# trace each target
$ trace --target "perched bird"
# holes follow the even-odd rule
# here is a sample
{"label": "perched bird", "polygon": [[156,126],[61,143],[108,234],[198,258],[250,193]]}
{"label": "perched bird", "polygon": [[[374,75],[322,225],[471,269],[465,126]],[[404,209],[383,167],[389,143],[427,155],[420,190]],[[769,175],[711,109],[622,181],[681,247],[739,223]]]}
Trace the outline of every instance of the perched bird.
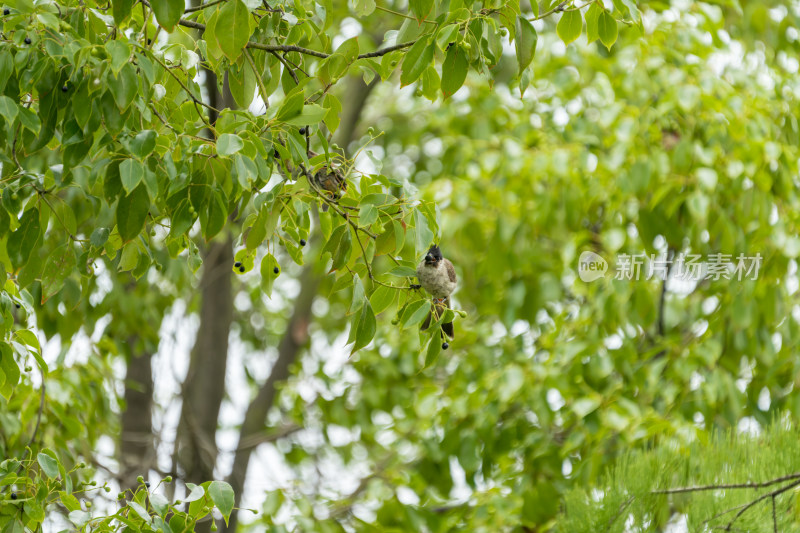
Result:
{"label": "perched bird", "polygon": [[[420,286],[433,296],[433,304],[439,317],[450,306],[450,296],[456,287],[457,278],[453,264],[449,260],[444,258],[438,246],[432,245],[422,261],[418,266],[416,271]],[[453,322],[442,323],[442,331],[450,337],[454,336]],[[423,323],[421,329],[427,329],[430,325],[432,317],[430,313]]]}
{"label": "perched bird", "polygon": [[[310,177],[315,186],[322,191],[325,191],[331,199],[336,200],[347,190],[347,183],[345,178],[340,169],[330,165],[322,168]],[[328,211],[328,205],[323,203],[322,210]],[[308,151],[310,157],[318,155],[312,151]]]}

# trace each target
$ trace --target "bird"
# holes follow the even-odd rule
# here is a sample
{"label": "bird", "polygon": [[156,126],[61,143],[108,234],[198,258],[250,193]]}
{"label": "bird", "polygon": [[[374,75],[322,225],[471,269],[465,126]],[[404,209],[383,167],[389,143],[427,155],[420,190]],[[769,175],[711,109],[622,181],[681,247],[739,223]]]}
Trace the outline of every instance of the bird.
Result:
{"label": "bird", "polygon": [[[414,287],[422,287],[433,296],[433,305],[439,317],[450,305],[450,297],[457,285],[457,278],[453,264],[447,259],[443,257],[439,246],[434,244],[429,249],[425,256],[416,269],[419,285]],[[452,321],[441,325],[442,331],[450,337],[454,338],[454,330]],[[432,319],[430,312],[420,328],[424,330],[429,327]]]}
{"label": "bird", "polygon": [[[336,200],[346,191],[347,187],[346,181],[339,170],[328,167],[324,167],[315,173],[312,178],[316,186],[330,196],[331,200]],[[323,203],[323,211],[328,211],[328,205]]]}
{"label": "bird", "polygon": [[[310,176],[315,186],[322,191],[325,191],[332,200],[336,200],[347,191],[347,182],[341,170],[331,165],[326,165]],[[308,150],[309,157],[313,157],[317,155],[315,152]],[[328,211],[328,205],[323,203],[322,210]]]}

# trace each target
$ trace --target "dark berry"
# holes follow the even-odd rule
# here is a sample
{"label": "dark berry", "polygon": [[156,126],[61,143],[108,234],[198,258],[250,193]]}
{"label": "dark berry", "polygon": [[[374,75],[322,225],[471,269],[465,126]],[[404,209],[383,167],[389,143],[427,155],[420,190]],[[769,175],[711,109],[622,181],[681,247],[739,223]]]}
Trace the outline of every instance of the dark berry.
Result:
{"label": "dark berry", "polygon": [[145,487],[149,489],[150,487],[150,483],[151,482],[147,481],[144,483]]}
{"label": "dark berry", "polygon": [[447,350],[449,348],[449,344],[446,342],[445,341],[442,345],[442,349],[445,350]]}
{"label": "dark berry", "polygon": [[3,14],[5,15],[9,15],[10,13],[10,9],[6,8],[5,10],[4,8]]}
{"label": "dark berry", "polygon": [[15,307],[18,309],[21,307],[19,303],[15,303]]}
{"label": "dark berry", "polygon": [[276,265],[273,269],[274,274],[278,274],[279,273],[279,269]]}
{"label": "dark berry", "polygon": [[245,267],[242,265],[243,266],[239,266],[239,271],[242,273],[246,272],[245,271]]}
{"label": "dark berry", "polygon": [[301,246],[305,246],[306,244],[306,240],[301,238],[299,242]]}
{"label": "dark berry", "polygon": [[27,36],[24,40],[25,44],[30,45],[32,42],[32,40],[28,37]]}
{"label": "dark berry", "polygon": [[306,127],[302,127],[299,129],[299,133],[302,135],[305,135],[307,133],[307,129]]}
{"label": "dark berry", "polygon": [[12,492],[10,496],[12,500],[16,500],[18,496],[17,496],[16,492]]}
{"label": "dark berry", "polygon": [[238,261],[234,263],[234,265],[237,269],[238,268],[242,266],[242,263]]}
{"label": "dark berry", "polygon": [[68,92],[68,87],[67,85],[63,85],[61,88],[61,91],[65,93]]}

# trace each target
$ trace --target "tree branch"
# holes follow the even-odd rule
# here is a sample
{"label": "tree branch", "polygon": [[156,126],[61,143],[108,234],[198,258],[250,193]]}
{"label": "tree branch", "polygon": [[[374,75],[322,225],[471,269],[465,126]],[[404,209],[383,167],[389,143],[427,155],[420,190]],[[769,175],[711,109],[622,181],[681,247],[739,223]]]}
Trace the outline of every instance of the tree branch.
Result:
{"label": "tree branch", "polygon": [[[254,42],[248,42],[246,47],[271,52],[296,52],[307,55],[324,59],[330,56],[330,54],[294,45],[288,45],[266,44]],[[382,49],[358,55],[357,59],[380,57],[394,51],[400,50],[411,47],[417,40],[401,43]],[[190,28],[205,31],[207,25],[194,21],[180,18],[179,25]],[[428,34],[421,36],[425,38]]]}
{"label": "tree branch", "polygon": [[673,494],[713,490],[732,489],[751,489],[767,487],[787,481],[796,480],[800,480],[800,472],[798,472],[762,482],[750,482],[730,484],[713,484],[696,486],[682,487],[670,489],[656,490],[651,491],[652,494]]}

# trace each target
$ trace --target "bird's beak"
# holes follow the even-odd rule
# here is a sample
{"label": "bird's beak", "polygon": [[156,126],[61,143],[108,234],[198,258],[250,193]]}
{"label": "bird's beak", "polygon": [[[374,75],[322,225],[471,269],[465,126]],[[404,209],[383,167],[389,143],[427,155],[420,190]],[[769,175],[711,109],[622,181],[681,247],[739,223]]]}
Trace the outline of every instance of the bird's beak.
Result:
{"label": "bird's beak", "polygon": [[428,264],[435,264],[435,259],[432,255],[428,254],[425,257],[425,263]]}

